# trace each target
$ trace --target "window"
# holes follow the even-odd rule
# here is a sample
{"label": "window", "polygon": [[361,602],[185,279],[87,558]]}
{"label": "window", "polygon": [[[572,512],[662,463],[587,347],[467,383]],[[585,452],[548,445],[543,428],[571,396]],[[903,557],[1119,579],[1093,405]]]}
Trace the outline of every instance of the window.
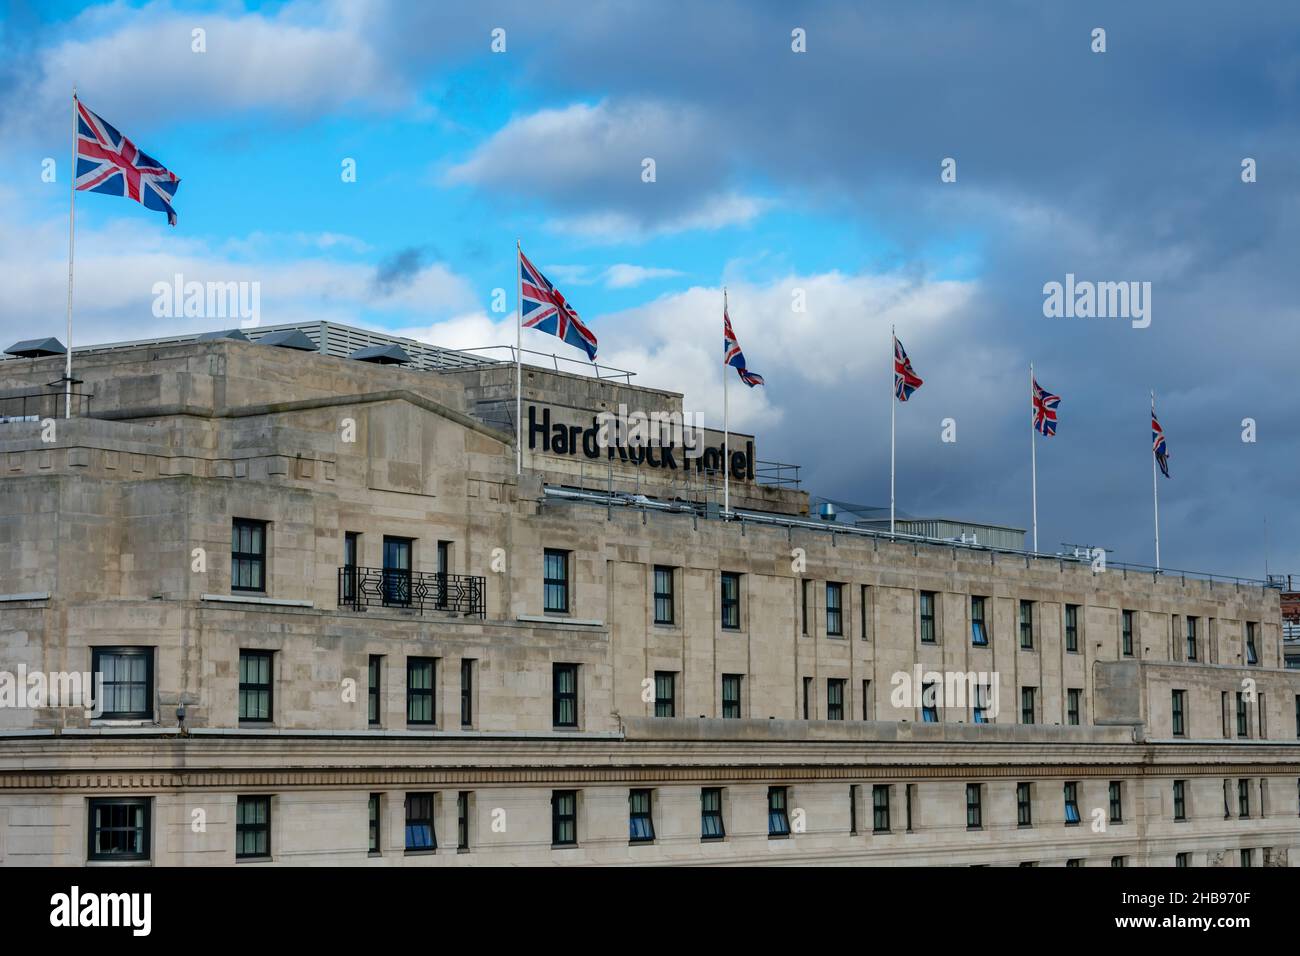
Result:
{"label": "window", "polygon": [[973,693],[973,723],[987,723],[988,719],[987,711],[991,688],[988,683],[979,683],[974,686]]}
{"label": "window", "polygon": [[850,834],[857,834],[858,830],[857,820],[858,812],[857,806],[859,786],[855,784],[849,786]]}
{"label": "window", "polygon": [[1173,816],[1175,821],[1184,821],[1187,819],[1186,810],[1186,781],[1182,780],[1175,780],[1173,783]]}
{"label": "window", "polygon": [[384,604],[392,606],[408,606],[411,602],[411,583],[413,539],[400,537],[385,536],[383,540],[383,558],[382,583]]}
{"label": "window", "polygon": [[1224,819],[1231,819],[1230,798],[1230,780],[1225,779],[1223,782]]}
{"label": "window", "polygon": [[88,861],[146,860],[150,859],[150,801],[146,798],[116,798],[112,799],[90,799],[89,804],[89,818]]}
{"label": "window", "polygon": [[471,792],[460,791],[457,796],[457,845],[458,851],[468,851],[470,847],[470,806]]}
{"label": "window", "polygon": [[[870,703],[870,689],[871,681],[865,678],[862,682],[862,718],[864,721],[872,719],[872,715]],[[1300,730],[1296,736],[1300,737]],[[1297,727],[1300,728],[1300,723]]]}
{"label": "window", "polygon": [[460,697],[460,719],[462,727],[471,727],[473,722],[473,681],[475,661],[471,659],[462,659],[460,669],[461,682]]}
{"label": "window", "polygon": [[381,853],[381,794],[371,793],[368,800],[368,850],[370,854],[377,855]]}
{"label": "window", "polygon": [[152,683],[153,647],[107,647],[92,649],[92,672],[103,682],[99,691],[100,717],[104,719],[133,719],[148,720],[153,718],[153,692]]}
{"label": "window", "polygon": [[577,688],[578,665],[571,663],[555,663],[553,667],[553,724],[557,727],[578,727]]}
{"label": "window", "polygon": [[407,658],[407,724],[428,725],[435,723],[435,688],[436,658]]}
{"label": "window", "polygon": [[406,795],[405,848],[407,852],[422,852],[436,850],[437,844],[434,820],[434,795],[430,793],[411,793]]}
{"label": "window", "polygon": [[[1231,737],[1228,697],[1228,692],[1224,691],[1221,694],[1221,707],[1222,735],[1226,739]],[[1300,698],[1297,698],[1298,703],[1297,710],[1297,736],[1300,737]]]}
{"label": "window", "polygon": [[1249,737],[1249,731],[1246,701],[1243,692],[1236,692],[1236,715],[1237,737]]}
{"label": "window", "polygon": [[1240,859],[1241,867],[1246,868],[1253,867],[1253,849],[1246,848],[1240,850]]}
{"label": "window", "polygon": [[809,586],[810,582],[803,578],[800,583],[801,585],[801,632],[805,637],[809,632],[809,607],[808,609]]}
{"label": "window", "polygon": [[870,630],[869,626],[870,622],[870,589],[868,585],[860,585],[860,619],[861,639],[865,641],[869,639]]}
{"label": "window", "polygon": [[809,677],[804,677],[802,682],[803,690],[803,695],[802,716],[805,721],[811,719],[812,707],[813,678]]}
{"label": "window", "polygon": [[567,613],[569,609],[569,551],[546,549],[544,553],[544,612]]}
{"label": "window", "polygon": [[1246,622],[1246,663],[1249,665],[1258,665],[1258,658],[1256,644],[1256,634],[1258,626],[1256,622]]}
{"label": "window", "polygon": [[239,721],[268,722],[272,720],[272,652],[241,650],[239,658]]}
{"label": "window", "polygon": [[1066,604],[1065,609],[1065,639],[1067,652],[1078,652],[1078,605]]}
{"label": "window", "polygon": [[741,691],[742,675],[724,674],[722,678],[722,718],[727,719],[739,719],[741,715]]}
{"label": "window", "polygon": [[438,540],[436,546],[436,606],[442,610],[448,607],[448,575],[450,568],[450,551],[452,542],[444,540]]}
{"label": "window", "polygon": [[1017,826],[1022,827],[1032,827],[1032,785],[1028,782],[1019,782],[1016,787],[1017,815]]}
{"label": "window", "polygon": [[843,636],[843,584],[839,583],[830,582],[826,583],[826,631],[828,636]]}
{"label": "window", "polygon": [[648,789],[631,789],[629,793],[629,842],[634,843],[652,842],[655,838],[652,814],[652,791]]}
{"label": "window", "polygon": [[271,840],[271,798],[267,796],[238,796],[236,818],[236,858],[257,858],[270,856]]}
{"label": "window", "polygon": [[1123,824],[1122,781],[1110,781],[1108,790],[1109,802],[1109,822],[1113,824]]}
{"label": "window", "polygon": [[988,640],[985,617],[986,598],[981,596],[971,596],[971,620],[972,644],[978,646],[987,646]]}
{"label": "window", "polygon": [[768,788],[768,803],[769,837],[780,837],[789,835],[790,829],[787,808],[787,788],[776,786]]}
{"label": "window", "polygon": [[1175,861],[1176,868],[1189,868],[1191,865],[1191,854],[1188,852],[1180,852],[1176,854]]}
{"label": "window", "polygon": [[735,630],[740,629],[740,574],[732,572],[721,572],[721,625],[722,629]]}
{"label": "window", "polygon": [[344,539],[343,566],[343,602],[355,602],[357,598],[357,572],[359,549],[359,534],[355,532],[345,532]]}
{"label": "window", "polygon": [[966,809],[967,829],[982,829],[982,814],[981,785],[969,783],[966,786]]}
{"label": "window", "polygon": [[905,830],[909,833],[913,832],[913,803],[916,786],[912,784],[908,784],[904,786],[905,806]]}
{"label": "window", "polygon": [[1033,649],[1033,601],[1021,600],[1019,604],[1019,644],[1022,649]]}
{"label": "window", "polygon": [[674,568],[665,566],[654,566],[654,624],[673,625],[675,618],[674,583]]}
{"label": "window", "polygon": [[655,693],[654,716],[659,717],[675,717],[675,672],[668,672],[656,671],[655,676]]}
{"label": "window", "polygon": [[885,833],[890,831],[890,785],[874,785],[872,790],[873,804],[873,833]]}
{"label": "window", "polygon": [[701,838],[705,840],[717,840],[725,837],[725,829],[722,810],[722,788],[701,788]]}
{"label": "window", "polygon": [[935,618],[935,592],[923,591],[920,594],[920,633],[922,643],[936,643]]}
{"label": "window", "polygon": [[576,819],[577,813],[577,792],[573,790],[560,790],[552,792],[552,845],[558,847],[577,845]]}
{"label": "window", "polygon": [[1186,661],[1197,661],[1197,623],[1198,619],[1189,615],[1186,619]]}
{"label": "window", "polygon": [[1126,866],[1126,856],[1113,856],[1111,859],[1111,867],[1116,868],[1122,868]]}
{"label": "window", "polygon": [[935,682],[923,683],[922,690],[922,722],[938,722],[938,690]]}
{"label": "window", "polygon": [[1185,736],[1185,690],[1172,690],[1172,732],[1174,736]]}
{"label": "window", "polygon": [[1249,779],[1243,778],[1238,780],[1238,801],[1239,809],[1238,816],[1242,819],[1248,819],[1250,816],[1250,792]]}
{"label": "window", "polygon": [[1130,610],[1122,610],[1122,654],[1125,656],[1133,656],[1133,634],[1134,612]]}
{"label": "window", "polygon": [[1070,688],[1067,692],[1067,724],[1076,726],[1080,724],[1080,715],[1082,690]]}
{"label": "window", "polygon": [[1036,688],[1032,687],[1023,687],[1021,690],[1021,722],[1024,724],[1031,724],[1035,723],[1036,717]]}
{"label": "window", "polygon": [[1077,782],[1066,782],[1063,787],[1064,799],[1065,821],[1066,825],[1077,825],[1080,821],[1077,799]]}
{"label": "window", "polygon": [[844,720],[844,699],[845,679],[827,679],[827,720]]}
{"label": "window", "polygon": [[265,588],[266,522],[239,518],[233,520],[232,539],[232,558],[231,589],[237,591],[264,592]]}
{"label": "window", "polygon": [[370,654],[368,666],[368,688],[367,693],[368,725],[373,726],[378,726],[382,723],[381,714],[381,686],[383,662],[383,656]]}
{"label": "window", "polygon": [[1080,858],[1071,858],[1066,860],[1066,867],[1071,868],[1081,868],[1083,865],[1083,860]]}

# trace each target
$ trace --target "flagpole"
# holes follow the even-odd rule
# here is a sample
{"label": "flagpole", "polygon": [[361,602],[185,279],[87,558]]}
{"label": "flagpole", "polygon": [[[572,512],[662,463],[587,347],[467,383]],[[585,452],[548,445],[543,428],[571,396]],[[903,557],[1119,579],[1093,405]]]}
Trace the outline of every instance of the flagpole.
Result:
{"label": "flagpole", "polygon": [[1031,463],[1032,485],[1032,526],[1033,548],[1034,554],[1038,553],[1036,478],[1036,458],[1034,386],[1034,372],[1033,365],[1031,361],[1030,366],[1031,390]]}
{"label": "flagpole", "polygon": [[522,473],[522,368],[521,364],[522,290],[521,251],[520,243],[517,237],[515,270],[517,279],[517,298],[516,321],[517,340],[515,353],[516,363],[516,421],[517,431],[516,454],[516,473],[518,478]]}
{"label": "flagpole", "polygon": [[[723,511],[724,515],[729,514],[729,415],[728,381],[729,377],[726,371],[727,367],[726,343],[724,341],[724,363],[723,367],[724,391],[724,437],[723,450],[724,490],[724,504]],[[724,285],[724,317],[727,317],[727,291]]]}
{"label": "flagpole", "polygon": [[890,376],[891,396],[890,400],[891,416],[891,460],[890,483],[890,532],[892,536],[895,531],[895,414],[896,398],[895,391],[897,344],[895,329],[891,324],[891,337],[893,344],[891,352],[891,372]]}
{"label": "flagpole", "polygon": [[65,418],[71,418],[72,356],[72,323],[73,277],[75,221],[75,205],[77,154],[77,95],[75,82],[72,97],[72,132],[70,182],[69,250],[68,257],[68,284],[66,314],[65,391]]}
{"label": "flagpole", "polygon": [[[1155,534],[1155,568],[1158,573],[1161,565],[1160,554],[1159,514],[1158,499],[1157,463],[1153,446],[1152,457],[1153,491]],[[1151,390],[1151,409],[1153,421],[1155,417],[1154,406],[1154,390]]]}

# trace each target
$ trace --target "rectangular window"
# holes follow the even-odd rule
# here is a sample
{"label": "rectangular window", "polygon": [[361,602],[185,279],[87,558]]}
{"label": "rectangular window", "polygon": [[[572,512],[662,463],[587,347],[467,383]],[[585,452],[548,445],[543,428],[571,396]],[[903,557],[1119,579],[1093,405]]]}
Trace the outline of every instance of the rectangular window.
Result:
{"label": "rectangular window", "polygon": [[233,520],[231,589],[237,591],[265,592],[266,522],[237,518]]}
{"label": "rectangular window", "polygon": [[570,663],[555,663],[553,667],[553,725],[557,727],[578,727],[577,689],[578,665]]}
{"label": "rectangular window", "polygon": [[741,693],[742,675],[724,674],[722,678],[722,718],[727,719],[738,719],[742,716],[741,705]]}
{"label": "rectangular window", "polygon": [[935,592],[923,591],[920,594],[920,638],[922,643],[936,643],[935,617]]}
{"label": "rectangular window", "polygon": [[569,611],[569,552],[563,550],[545,549],[544,554],[544,612],[566,613]]}
{"label": "rectangular window", "polygon": [[111,798],[89,800],[88,849],[88,861],[148,860],[150,856],[150,800],[146,798]]}
{"label": "rectangular window", "polygon": [[843,583],[827,582],[826,587],[826,631],[828,636],[843,636]]}
{"label": "rectangular window", "polygon": [[577,790],[560,790],[552,792],[552,845],[558,847],[577,845],[576,817],[577,813],[576,804]]}
{"label": "rectangular window", "polygon": [[1083,867],[1083,860],[1080,858],[1071,858],[1066,860],[1066,868],[1079,868]]}
{"label": "rectangular window", "polygon": [[648,789],[631,789],[629,793],[629,842],[634,843],[652,842],[655,838],[652,814],[652,791]]}
{"label": "rectangular window", "polygon": [[768,803],[769,837],[789,836],[790,829],[787,806],[787,788],[774,786],[768,788]]}
{"label": "rectangular window", "polygon": [[104,647],[92,649],[92,671],[96,680],[102,679],[102,688],[98,689],[103,719],[127,719],[150,720],[153,716],[153,698],[152,675],[154,651],[152,647]]}
{"label": "rectangular window", "polygon": [[981,784],[967,783],[966,788],[966,809],[967,829],[982,829],[982,813]]}
{"label": "rectangular window", "polygon": [[1186,661],[1197,661],[1197,623],[1198,619],[1189,615],[1186,619]]}
{"label": "rectangular window", "polygon": [[804,578],[801,582],[801,633],[805,636],[809,634],[809,588],[810,582]]}
{"label": "rectangular window", "polygon": [[460,718],[462,727],[470,727],[473,723],[473,680],[475,664],[475,659],[462,659],[460,669],[461,682],[460,695]]}
{"label": "rectangular window", "polygon": [[1125,656],[1133,656],[1133,634],[1134,612],[1130,610],[1122,610],[1122,654]]}
{"label": "rectangular window", "polygon": [[1019,782],[1016,788],[1017,812],[1017,824],[1021,827],[1032,827],[1032,785],[1028,782]]}
{"label": "rectangular window", "polygon": [[271,851],[271,798],[267,796],[237,796],[236,828],[236,859],[268,857]]}
{"label": "rectangular window", "polygon": [[357,571],[359,551],[359,534],[355,532],[345,532],[344,539],[343,565],[344,569],[343,582],[343,602],[355,602],[357,598]]}
{"label": "rectangular window", "polygon": [[[862,719],[865,721],[873,719],[871,710],[870,699],[870,689],[871,681],[865,678],[862,682],[862,702]],[[1296,735],[1300,738],[1300,732]]]}
{"label": "rectangular window", "polygon": [[725,837],[725,829],[722,810],[722,788],[701,788],[701,839],[708,840],[717,840]]}
{"label": "rectangular window", "polygon": [[1066,604],[1065,609],[1065,639],[1067,652],[1078,652],[1078,605]]}
{"label": "rectangular window", "polygon": [[729,630],[739,630],[741,625],[740,604],[740,574],[732,572],[721,572],[721,628]]}
{"label": "rectangular window", "polygon": [[1175,861],[1176,868],[1189,868],[1191,865],[1191,854],[1188,852],[1181,852],[1176,854]]}
{"label": "rectangular window", "polygon": [[1243,692],[1236,692],[1236,718],[1237,736],[1243,738],[1249,736],[1249,729],[1246,702]]}
{"label": "rectangular window", "polygon": [[916,785],[910,784],[904,785],[905,807],[905,831],[909,833],[913,832],[913,807]]}
{"label": "rectangular window", "polygon": [[988,634],[986,626],[985,614],[986,598],[981,596],[971,596],[971,620],[972,644],[976,646],[988,646]]}
{"label": "rectangular window", "polygon": [[406,795],[405,846],[406,852],[420,852],[436,850],[437,844],[434,817],[434,795],[430,793],[410,793]]}
{"label": "rectangular window", "polygon": [[675,620],[674,576],[675,572],[674,568],[666,566],[654,566],[654,623],[662,625],[672,625]]}
{"label": "rectangular window", "polygon": [[452,542],[444,540],[438,540],[436,544],[436,576],[435,580],[436,592],[436,606],[441,609],[447,608],[449,599],[448,578],[451,563],[450,552]]}
{"label": "rectangular window", "polygon": [[861,639],[865,641],[870,639],[870,589],[868,585],[860,585],[860,617]]}
{"label": "rectangular window", "polygon": [[1081,699],[1082,693],[1082,689],[1068,689],[1067,694],[1067,721],[1068,725],[1078,726],[1080,723]]}
{"label": "rectangular window", "polygon": [[1175,780],[1173,783],[1173,815],[1175,821],[1184,821],[1187,819],[1186,814],[1186,782],[1183,780]]}
{"label": "rectangular window", "polygon": [[1241,867],[1246,868],[1251,868],[1254,864],[1253,849],[1246,848],[1240,850],[1240,857]]}
{"label": "rectangular window", "polygon": [[890,787],[886,785],[874,785],[872,793],[873,801],[873,832],[878,833],[890,832]]}
{"label": "rectangular window", "polygon": [[470,810],[471,792],[460,791],[457,796],[457,833],[458,841],[457,845],[458,851],[468,851],[470,847]]}
{"label": "rectangular window", "polygon": [[377,655],[370,655],[368,665],[368,687],[367,691],[368,725],[373,726],[378,726],[382,723],[381,714],[381,688],[383,661],[383,656]]}
{"label": "rectangular window", "polygon": [[849,805],[850,827],[850,834],[857,834],[858,830],[857,820],[858,812],[857,806],[859,786],[855,784],[849,786]]}
{"label": "rectangular window", "polygon": [[1126,866],[1126,857],[1122,856],[1113,856],[1111,859],[1111,868],[1122,868]]}
{"label": "rectangular window", "polygon": [[987,708],[992,686],[986,683],[977,683],[973,689],[973,723],[984,723],[988,722]]}
{"label": "rectangular window", "polygon": [[1249,665],[1258,665],[1258,658],[1256,644],[1256,635],[1258,626],[1256,622],[1246,622],[1246,663]]}
{"label": "rectangular window", "polygon": [[811,719],[812,707],[813,677],[804,677],[802,682],[803,690],[803,697],[802,716],[805,721]]}
{"label": "rectangular window", "polygon": [[1172,732],[1174,736],[1185,736],[1185,698],[1186,692],[1182,690],[1172,690]]}
{"label": "rectangular window", "polygon": [[922,690],[922,722],[938,722],[938,689],[935,682],[923,683]]}
{"label": "rectangular window", "polygon": [[827,720],[844,720],[844,699],[845,679],[827,679]]}
{"label": "rectangular window", "polygon": [[381,794],[371,793],[368,800],[368,850],[370,854],[377,855],[381,852]]}
{"label": "rectangular window", "polygon": [[1023,687],[1021,691],[1021,722],[1024,724],[1032,724],[1036,722],[1036,688],[1032,687]]}
{"label": "rectangular window", "polygon": [[385,605],[394,606],[409,606],[411,602],[412,559],[413,539],[401,537],[384,536],[383,544],[382,592]]}
{"label": "rectangular window", "polygon": [[1066,782],[1063,787],[1065,818],[1066,825],[1079,825],[1080,819],[1077,798],[1077,782]]}
{"label": "rectangular window", "polygon": [[1033,601],[1021,600],[1019,604],[1019,646],[1023,649],[1033,649]]}
{"label": "rectangular window", "polygon": [[411,657],[407,659],[407,723],[414,725],[430,725],[435,723],[435,691],[436,659]]}
{"label": "rectangular window", "polygon": [[1109,802],[1109,822],[1113,824],[1123,824],[1122,781],[1110,781],[1108,790]]}
{"label": "rectangular window", "polygon": [[1238,816],[1242,819],[1248,819],[1250,816],[1250,794],[1249,779],[1243,778],[1238,780],[1238,803],[1239,807]]}
{"label": "rectangular window", "polygon": [[239,658],[239,678],[238,717],[240,721],[267,722],[272,721],[272,700],[273,692],[272,677],[273,667],[272,652],[241,650]]}
{"label": "rectangular window", "polygon": [[668,672],[656,671],[655,676],[655,702],[654,717],[675,717],[675,672]]}

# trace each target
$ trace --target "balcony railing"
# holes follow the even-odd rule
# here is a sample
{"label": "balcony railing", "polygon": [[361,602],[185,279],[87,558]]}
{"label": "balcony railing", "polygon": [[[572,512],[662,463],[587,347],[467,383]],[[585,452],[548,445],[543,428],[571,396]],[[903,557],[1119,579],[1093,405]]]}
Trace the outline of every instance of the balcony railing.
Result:
{"label": "balcony railing", "polygon": [[338,606],[359,610],[373,606],[411,609],[423,613],[433,611],[483,619],[486,612],[485,577],[440,573],[411,572],[407,570],[345,566],[339,568],[338,589]]}

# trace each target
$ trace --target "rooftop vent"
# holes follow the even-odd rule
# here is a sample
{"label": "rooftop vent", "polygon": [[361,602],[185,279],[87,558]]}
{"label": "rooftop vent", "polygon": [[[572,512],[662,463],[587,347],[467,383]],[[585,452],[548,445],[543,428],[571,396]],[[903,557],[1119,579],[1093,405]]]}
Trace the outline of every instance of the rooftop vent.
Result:
{"label": "rooftop vent", "polygon": [[317,347],[310,338],[299,329],[286,329],[265,334],[255,340],[258,344],[312,352],[318,351]]}
{"label": "rooftop vent", "polygon": [[403,364],[412,362],[411,356],[398,345],[394,343],[371,346],[356,350],[349,355],[351,359],[379,364]]}
{"label": "rooftop vent", "polygon": [[818,514],[821,519],[825,521],[835,521],[837,517],[836,509],[833,503],[829,501],[823,501],[818,508]]}
{"label": "rooftop vent", "polygon": [[250,341],[243,332],[236,328],[227,330],[203,333],[198,336],[198,341],[226,340]]}
{"label": "rooftop vent", "polygon": [[27,340],[16,343],[6,350],[5,354],[21,357],[32,358],[66,354],[66,350],[61,342],[56,338],[50,337],[48,338]]}

